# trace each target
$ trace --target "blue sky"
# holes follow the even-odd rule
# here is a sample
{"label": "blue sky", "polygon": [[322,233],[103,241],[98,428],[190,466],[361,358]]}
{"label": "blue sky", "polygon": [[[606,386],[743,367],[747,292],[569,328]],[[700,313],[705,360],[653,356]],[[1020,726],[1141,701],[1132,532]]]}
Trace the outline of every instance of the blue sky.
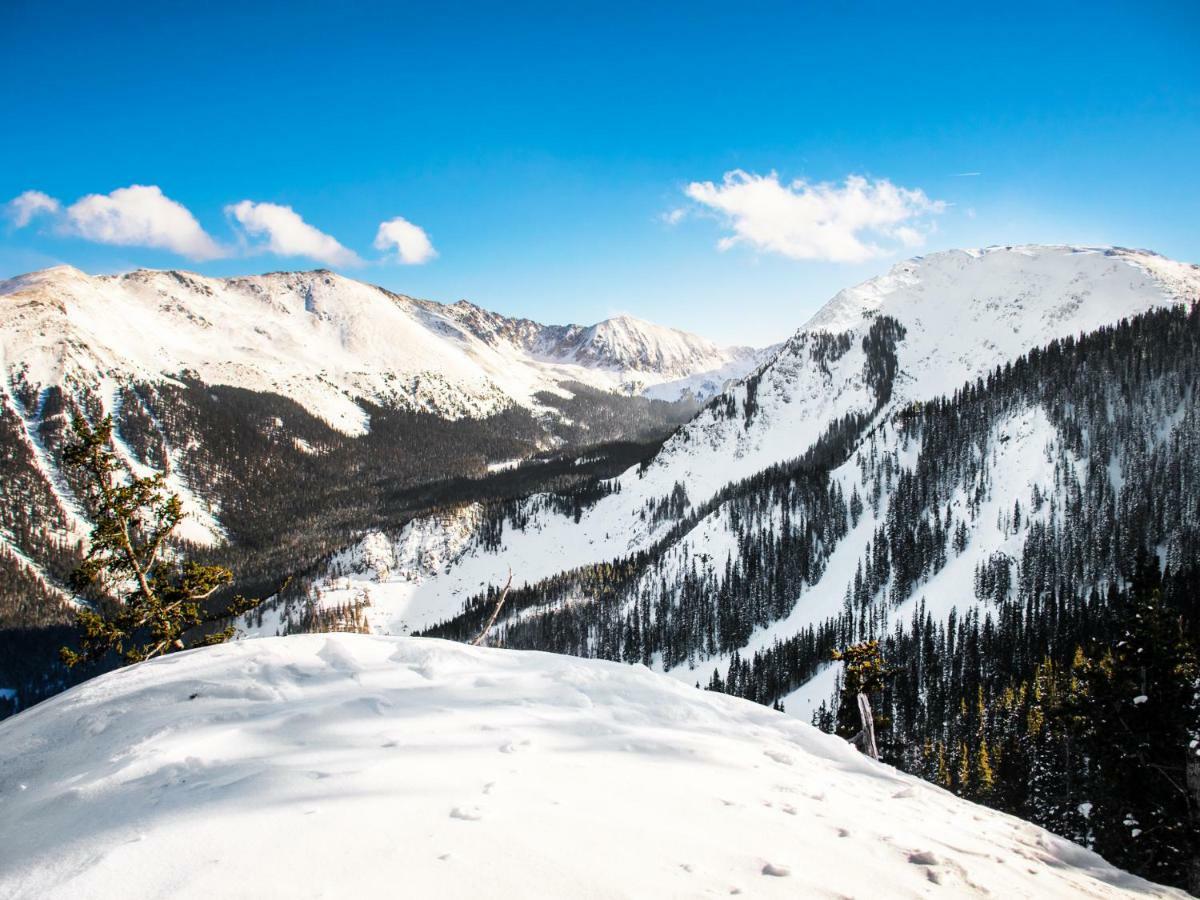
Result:
{"label": "blue sky", "polygon": [[549,321],[593,321],[623,311],[730,342],[767,342],[785,337],[839,288],[879,273],[906,255],[949,247],[1022,242],[1114,243],[1200,262],[1200,8],[1195,3],[969,4],[600,4],[207,3],[77,4],[9,0],[0,6],[0,122],[0,203],[34,190],[47,199],[7,208],[0,226],[0,278],[64,261],[92,272],[176,266],[218,275],[322,266],[409,294],[449,302],[464,297],[498,311]]}

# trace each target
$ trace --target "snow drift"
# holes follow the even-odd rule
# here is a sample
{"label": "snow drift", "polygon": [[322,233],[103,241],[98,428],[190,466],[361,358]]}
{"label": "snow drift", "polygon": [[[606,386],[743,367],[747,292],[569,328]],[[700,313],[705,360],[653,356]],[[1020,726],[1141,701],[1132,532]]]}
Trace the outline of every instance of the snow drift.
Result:
{"label": "snow drift", "polygon": [[1007,897],[1182,896],[1114,869],[1096,855],[1027,823],[984,809],[861,756],[838,739],[752,703],[696,690],[638,667],[533,653],[478,649],[439,641],[355,635],[310,635],[243,642],[173,656],[103,676],[0,724],[0,896],[13,898],[279,896],[690,896],[743,893],[759,896],[985,894]]}

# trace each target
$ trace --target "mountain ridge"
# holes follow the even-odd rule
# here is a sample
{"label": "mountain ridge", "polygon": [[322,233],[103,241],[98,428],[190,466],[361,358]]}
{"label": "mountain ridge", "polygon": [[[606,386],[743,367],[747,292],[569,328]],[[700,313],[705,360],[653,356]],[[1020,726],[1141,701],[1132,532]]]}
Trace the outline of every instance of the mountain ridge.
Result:
{"label": "mountain ridge", "polygon": [[706,339],[652,323],[610,320],[590,326],[550,326],[490,312],[466,301],[448,305],[409,297],[324,270],[213,278],[179,270],[139,270],[117,275],[90,276],[72,267],[60,266],[0,281],[0,342],[8,376],[46,387],[65,380],[164,379],[190,370],[209,383],[283,392],[346,433],[359,433],[370,425],[354,399],[432,411],[447,417],[479,417],[516,404],[545,415],[553,411],[537,398],[541,392],[570,397],[570,382],[633,396],[654,388],[656,398],[672,400],[712,389],[756,366],[762,351],[720,347]]}

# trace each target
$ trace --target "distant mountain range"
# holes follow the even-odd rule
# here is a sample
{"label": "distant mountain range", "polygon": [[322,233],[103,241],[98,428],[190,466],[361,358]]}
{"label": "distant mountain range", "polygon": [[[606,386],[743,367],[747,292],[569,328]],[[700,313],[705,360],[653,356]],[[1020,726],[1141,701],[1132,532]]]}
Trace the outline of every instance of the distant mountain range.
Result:
{"label": "distant mountain range", "polygon": [[502,316],[462,300],[450,306],[403,296],[323,270],[219,279],[178,271],[137,271],[117,276],[91,276],[62,265],[0,282],[0,358],[9,381],[43,388],[68,383],[114,386],[132,381],[153,382],[187,373],[206,383],[284,394],[347,435],[361,433],[369,426],[359,398],[387,406],[430,411],[449,418],[485,416],[515,405],[542,413],[551,410],[538,394],[569,395],[567,384],[575,382],[606,391],[675,401],[687,395],[703,400],[758,365],[763,353],[747,347],[722,348],[703,338],[622,315],[591,326],[555,326]]}

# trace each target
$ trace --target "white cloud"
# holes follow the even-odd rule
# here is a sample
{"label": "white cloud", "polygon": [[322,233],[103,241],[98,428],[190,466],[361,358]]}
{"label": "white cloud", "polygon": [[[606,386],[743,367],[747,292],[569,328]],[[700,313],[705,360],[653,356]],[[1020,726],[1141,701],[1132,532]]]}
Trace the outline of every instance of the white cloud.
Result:
{"label": "white cloud", "polygon": [[143,246],[167,249],[193,259],[202,260],[224,256],[228,253],[207,234],[187,208],[165,196],[157,186],[132,185],[112,191],[109,195],[91,194],[80,199],[66,209],[61,227],[63,231],[100,243],[127,246]]}
{"label": "white cloud", "polygon": [[670,226],[676,225],[686,217],[688,212],[686,208],[680,207],[668,211],[662,214],[661,218],[663,222]]}
{"label": "white cloud", "polygon": [[14,227],[18,229],[23,228],[29,224],[35,216],[42,214],[56,214],[60,208],[59,201],[42,192],[34,190],[27,190],[6,204],[8,217],[12,220]]}
{"label": "white cloud", "polygon": [[871,181],[860,176],[850,175],[841,186],[828,182],[812,184],[800,179],[784,185],[774,172],[764,176],[737,170],[726,173],[721,183],[693,182],[686,189],[687,197],[719,214],[733,232],[717,242],[722,251],[742,243],[795,259],[858,262],[895,251],[896,247],[884,247],[874,242],[881,238],[908,248],[920,245],[929,229],[928,217],[943,212],[945,203],[930,200],[922,190],[898,187],[886,179]]}
{"label": "white cloud", "polygon": [[329,265],[360,265],[362,261],[357,254],[340,244],[335,238],[322,232],[305,222],[291,207],[265,202],[258,203],[245,200],[226,207],[226,213],[232,216],[252,237],[267,237],[267,249],[276,254],[284,256],[304,256]]}
{"label": "white cloud", "polygon": [[425,230],[401,217],[397,217],[380,224],[374,244],[377,249],[387,252],[394,249],[396,257],[401,264],[417,265],[425,263],[438,255]]}

